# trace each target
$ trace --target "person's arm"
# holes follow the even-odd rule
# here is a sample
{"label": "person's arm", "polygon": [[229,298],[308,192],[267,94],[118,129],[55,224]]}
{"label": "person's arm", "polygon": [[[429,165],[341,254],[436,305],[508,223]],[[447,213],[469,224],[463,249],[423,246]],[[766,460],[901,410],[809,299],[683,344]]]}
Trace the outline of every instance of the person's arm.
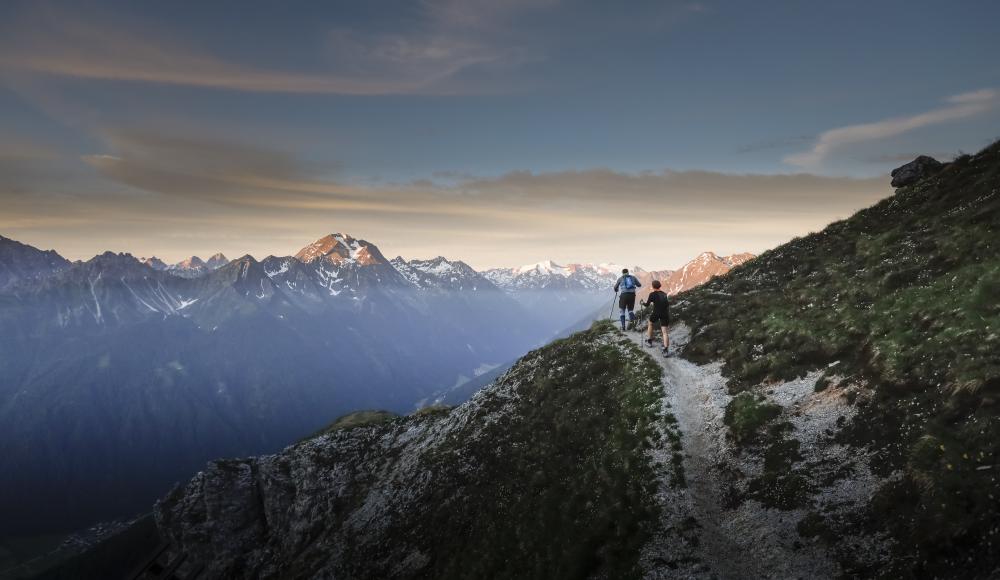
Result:
{"label": "person's arm", "polygon": [[614,291],[617,292],[622,281],[622,277],[619,277],[616,281],[613,288]]}

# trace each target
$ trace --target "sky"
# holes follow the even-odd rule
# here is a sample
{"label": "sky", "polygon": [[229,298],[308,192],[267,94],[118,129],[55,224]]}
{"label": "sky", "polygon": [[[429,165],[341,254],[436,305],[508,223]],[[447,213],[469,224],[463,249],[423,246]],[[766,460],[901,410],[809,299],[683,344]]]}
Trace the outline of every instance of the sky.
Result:
{"label": "sky", "polygon": [[374,242],[387,256],[460,258],[478,269],[543,261],[639,264],[650,269],[675,268],[702,251],[758,253],[844,217],[890,194],[888,171],[922,153],[946,160],[1000,139],[1000,3],[992,1],[739,1],[573,2],[565,0],[413,0],[402,2],[117,2],[13,0],[0,4],[0,234],[78,260],[109,250],[176,261],[191,255],[289,255],[321,236],[339,231]]}

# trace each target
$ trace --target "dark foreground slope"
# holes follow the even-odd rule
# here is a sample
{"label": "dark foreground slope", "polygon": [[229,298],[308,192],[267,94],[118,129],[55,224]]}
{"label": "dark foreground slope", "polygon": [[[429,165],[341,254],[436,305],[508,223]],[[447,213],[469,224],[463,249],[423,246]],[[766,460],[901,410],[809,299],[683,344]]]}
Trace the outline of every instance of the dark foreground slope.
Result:
{"label": "dark foreground slope", "polygon": [[273,455],[253,459],[218,461],[158,504],[156,514],[161,534],[191,559],[209,563],[210,577],[339,578],[627,577],[636,574],[639,550],[655,517],[655,475],[647,457],[659,412],[659,368],[605,323],[528,354],[496,383],[462,406],[398,418],[372,413],[372,424],[335,429]]}
{"label": "dark foreground slope", "polygon": [[[812,509],[799,531],[831,546],[847,573],[893,577],[986,577],[1000,568],[1000,405],[1000,142],[973,156],[960,157],[937,174],[900,190],[891,197],[819,232],[790,242],[682,296],[674,312],[694,330],[684,356],[704,362],[722,359],[731,395],[746,391],[731,402],[726,417],[733,439],[765,455],[765,475],[733,487],[747,494],[734,502],[752,498],[781,507]],[[789,423],[775,422],[781,408],[763,400],[784,382],[826,368],[814,387],[844,399],[850,409],[826,445],[845,444],[868,457],[879,485],[864,510],[847,517],[822,512],[809,494],[810,480]],[[857,534],[886,537],[889,554],[876,569],[853,560],[858,550],[849,541]]]}

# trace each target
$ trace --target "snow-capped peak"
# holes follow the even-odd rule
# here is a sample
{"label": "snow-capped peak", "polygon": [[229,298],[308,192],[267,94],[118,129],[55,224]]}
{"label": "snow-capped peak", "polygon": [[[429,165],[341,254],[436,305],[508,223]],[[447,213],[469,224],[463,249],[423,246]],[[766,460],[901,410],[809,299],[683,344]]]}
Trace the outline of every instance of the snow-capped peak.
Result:
{"label": "snow-capped peak", "polygon": [[223,253],[219,252],[211,256],[205,263],[207,267],[214,270],[226,265],[229,261]]}
{"label": "snow-capped peak", "polygon": [[205,267],[205,263],[200,257],[196,256],[192,256],[174,265],[174,268],[185,270],[201,269]]}
{"label": "snow-capped peak", "polygon": [[156,256],[151,257],[147,258],[144,257],[139,260],[146,265],[157,271],[162,271],[167,270],[169,266],[164,262]]}
{"label": "snow-capped peak", "polygon": [[572,274],[572,269],[559,265],[550,260],[546,260],[536,263],[522,266],[516,270],[516,274],[527,274],[533,272],[549,274],[556,274],[564,276],[568,276]]}
{"label": "snow-capped peak", "polygon": [[295,256],[300,261],[307,263],[324,258],[332,262],[351,262],[363,265],[368,265],[386,262],[376,247],[364,240],[357,239],[347,234],[335,233],[323,237],[298,252]]}

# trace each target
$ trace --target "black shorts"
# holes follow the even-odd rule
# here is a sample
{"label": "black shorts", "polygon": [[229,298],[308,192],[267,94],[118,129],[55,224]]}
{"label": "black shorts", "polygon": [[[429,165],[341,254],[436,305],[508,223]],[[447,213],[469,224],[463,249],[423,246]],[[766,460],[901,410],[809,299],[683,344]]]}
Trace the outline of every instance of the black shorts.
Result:
{"label": "black shorts", "polygon": [[626,309],[630,311],[634,310],[635,302],[635,297],[636,297],[634,292],[629,292],[627,293],[622,293],[619,298],[619,308]]}
{"label": "black shorts", "polygon": [[669,326],[669,314],[658,315],[654,313],[650,317],[649,322],[654,326],[658,325],[662,327],[666,327]]}

